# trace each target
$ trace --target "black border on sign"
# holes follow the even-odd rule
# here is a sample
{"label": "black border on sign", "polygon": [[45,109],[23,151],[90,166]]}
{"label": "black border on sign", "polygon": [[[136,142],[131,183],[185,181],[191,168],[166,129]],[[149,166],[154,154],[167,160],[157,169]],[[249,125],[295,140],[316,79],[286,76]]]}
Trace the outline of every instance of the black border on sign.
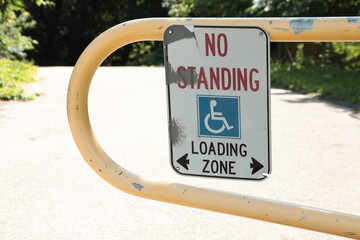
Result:
{"label": "black border on sign", "polygon": [[[257,29],[263,32],[265,36],[267,41],[266,48],[266,63],[267,75],[266,73],[267,81],[267,115],[268,145],[268,170],[266,174],[271,174],[271,144],[270,113],[270,92],[271,88],[270,83],[270,71],[269,67],[270,61],[270,40],[267,32],[262,28],[258,26],[239,26],[203,25],[195,25],[187,24],[196,28],[236,28],[253,29]],[[267,179],[267,175],[263,175],[263,178],[252,178],[232,177],[218,176],[214,175],[212,176],[208,175],[192,174],[179,172],[174,165],[173,150],[171,136],[171,116],[170,93],[170,84],[167,84],[168,113],[169,142],[170,144],[170,162],[173,169],[176,173],[187,176],[207,177],[212,178],[233,179],[250,180],[255,181],[259,181]],[[169,75],[168,70],[168,51],[166,41],[166,34],[169,30],[171,28],[175,26],[186,26],[186,24],[175,24],[169,26],[164,32],[163,40],[164,50],[164,65],[165,69],[166,83]]]}

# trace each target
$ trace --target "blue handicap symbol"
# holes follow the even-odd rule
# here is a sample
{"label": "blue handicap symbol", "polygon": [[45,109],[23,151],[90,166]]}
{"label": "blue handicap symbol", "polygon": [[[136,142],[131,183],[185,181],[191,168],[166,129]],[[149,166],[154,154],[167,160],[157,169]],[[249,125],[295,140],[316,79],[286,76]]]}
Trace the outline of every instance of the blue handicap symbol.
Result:
{"label": "blue handicap symbol", "polygon": [[198,123],[199,136],[208,137],[238,138],[241,138],[240,109],[240,97],[234,96],[219,96],[197,95]]}

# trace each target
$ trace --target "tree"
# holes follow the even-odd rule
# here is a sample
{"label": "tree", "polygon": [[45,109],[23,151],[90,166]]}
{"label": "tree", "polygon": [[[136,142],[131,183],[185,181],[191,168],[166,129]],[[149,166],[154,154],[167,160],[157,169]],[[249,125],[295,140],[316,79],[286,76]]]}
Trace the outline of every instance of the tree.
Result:
{"label": "tree", "polygon": [[[54,0],[54,6],[44,6],[38,8],[32,4],[26,4],[27,9],[32,13],[33,18],[37,23],[37,28],[30,31],[29,34],[40,42],[35,52],[31,53],[31,57],[40,65],[74,65],[76,61],[84,49],[94,38],[107,29],[122,22],[138,18],[166,16],[166,10],[161,7],[161,0],[123,0],[113,1],[91,0]],[[115,52],[112,56],[107,59],[108,63],[119,65],[124,65],[131,61],[130,56],[133,50],[142,47],[138,44],[134,44],[122,48]]]}
{"label": "tree", "polygon": [[[360,0],[340,1],[342,0],[296,0],[292,1],[280,0],[258,0],[254,1],[218,0],[163,0],[163,6],[167,8],[170,16],[177,17],[272,17],[310,17],[329,16],[360,16]],[[342,67],[346,66],[354,68],[360,67],[360,47],[358,43],[308,43],[299,45],[298,43],[272,43],[271,46],[273,59],[284,61],[295,61],[299,60],[298,56],[310,57],[314,60],[321,64],[335,64]],[[302,53],[297,54],[298,50]]]}
{"label": "tree", "polygon": [[253,5],[251,0],[236,1],[230,0],[178,0],[180,1],[172,0],[163,0],[163,6],[169,10],[169,15],[173,17],[240,17],[249,16],[248,9]]}
{"label": "tree", "polygon": [[[322,17],[345,16],[360,16],[360,0],[340,1],[342,0],[297,0],[293,1],[275,0],[260,0],[251,8],[254,15],[265,17],[275,16],[280,17]],[[278,58],[293,61],[295,60],[296,51],[301,51],[305,57],[309,57],[316,61],[318,64],[327,65],[336,65],[341,67],[360,68],[360,45],[357,43],[329,42],[331,43],[306,43],[300,45],[296,43],[292,43],[278,44]],[[281,54],[281,52],[286,52],[287,54]]]}
{"label": "tree", "polygon": [[21,0],[0,0],[0,57],[5,58],[16,59],[24,59],[26,55],[25,51],[34,49],[34,45],[38,43],[30,37],[23,35],[24,30],[35,27],[35,23],[32,19],[31,21],[29,12],[25,11],[24,5]]}
{"label": "tree", "polygon": [[337,16],[358,16],[360,13],[360,0],[351,0],[347,1],[335,0],[296,0],[292,1],[278,0],[258,0],[256,4],[252,7],[255,14],[260,16],[295,17],[314,17]]}

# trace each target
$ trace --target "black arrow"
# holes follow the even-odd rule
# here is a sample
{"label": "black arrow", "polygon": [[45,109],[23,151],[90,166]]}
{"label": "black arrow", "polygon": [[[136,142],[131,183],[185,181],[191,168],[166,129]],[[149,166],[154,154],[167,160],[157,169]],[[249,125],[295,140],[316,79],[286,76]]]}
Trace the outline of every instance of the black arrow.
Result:
{"label": "black arrow", "polygon": [[250,163],[250,168],[252,168],[253,169],[251,174],[253,175],[254,174],[264,167],[261,163],[258,162],[255,158],[251,157],[252,163]]}
{"label": "black arrow", "polygon": [[188,155],[186,152],[186,154],[182,156],[182,157],[177,160],[177,164],[178,163],[182,166],[187,170],[190,170],[188,169],[189,159],[187,159]]}

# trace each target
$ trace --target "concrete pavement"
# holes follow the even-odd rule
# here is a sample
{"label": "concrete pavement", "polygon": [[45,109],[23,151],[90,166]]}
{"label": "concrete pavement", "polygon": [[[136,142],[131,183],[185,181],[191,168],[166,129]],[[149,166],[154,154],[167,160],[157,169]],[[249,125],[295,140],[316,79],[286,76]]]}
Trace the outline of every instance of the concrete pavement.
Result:
{"label": "concrete pavement", "polygon": [[[66,112],[66,101],[67,85],[73,68],[67,67],[39,68],[39,75],[44,80],[25,86],[29,91],[46,93],[33,101],[0,103],[0,239],[122,239],[127,237],[131,239],[340,239],[335,236],[227,215],[142,199],[128,195],[110,186],[97,176],[84,161],[76,148],[68,126]],[[133,172],[152,178],[198,186],[218,189],[352,214],[360,215],[360,178],[357,173],[360,168],[360,121],[350,109],[325,102],[306,95],[296,94],[280,89],[272,89],[272,173],[266,181],[261,182],[185,177],[176,174],[171,168],[169,162],[165,81],[163,68],[114,67],[110,68],[101,68],[97,71],[90,90],[89,104],[90,118],[95,134],[106,152],[121,165]]]}

